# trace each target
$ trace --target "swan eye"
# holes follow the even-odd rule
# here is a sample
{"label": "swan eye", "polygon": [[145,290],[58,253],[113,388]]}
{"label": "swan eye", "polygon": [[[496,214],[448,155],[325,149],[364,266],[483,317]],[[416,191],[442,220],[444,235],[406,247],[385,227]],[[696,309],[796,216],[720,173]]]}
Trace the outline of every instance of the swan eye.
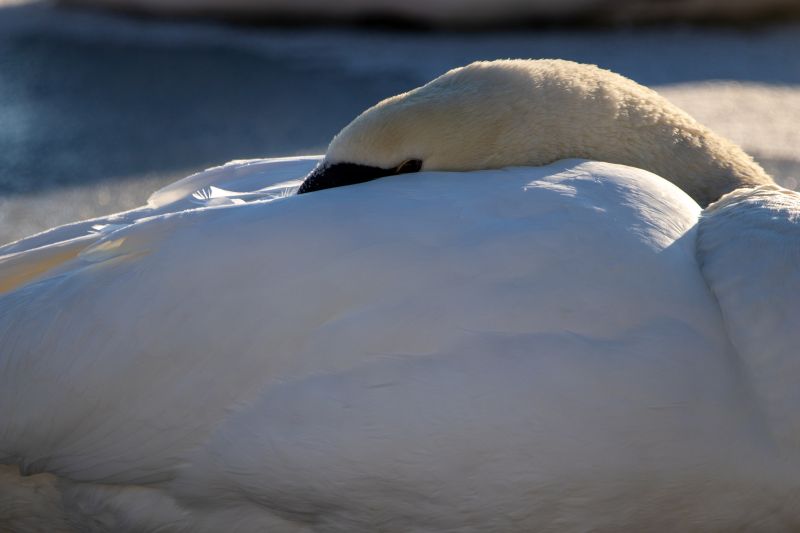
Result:
{"label": "swan eye", "polygon": [[409,159],[400,164],[395,170],[395,173],[398,174],[411,173],[420,171],[422,167],[422,161],[417,159]]}

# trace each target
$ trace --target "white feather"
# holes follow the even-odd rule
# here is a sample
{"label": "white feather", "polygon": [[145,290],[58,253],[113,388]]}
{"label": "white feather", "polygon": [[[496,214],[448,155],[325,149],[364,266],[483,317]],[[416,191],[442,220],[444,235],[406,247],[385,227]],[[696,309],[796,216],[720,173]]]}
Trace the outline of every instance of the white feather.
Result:
{"label": "white feather", "polygon": [[[583,530],[589,524],[611,529],[624,526],[663,527],[664,501],[676,523],[737,525],[749,520],[783,520],[775,505],[788,503],[786,485],[796,480],[773,459],[719,313],[694,258],[697,206],[673,185],[647,172],[610,164],[570,161],[544,167],[458,173],[422,173],[264,203],[190,210],[151,217],[112,232],[50,276],[6,294],[0,301],[0,334],[4,349],[0,376],[0,451],[27,473],[46,471],[81,484],[68,489],[70,519],[82,523],[101,513],[109,529],[165,524],[195,530],[231,519],[232,510],[243,530],[303,531],[384,531]],[[135,513],[144,489],[155,490],[151,513]],[[280,174],[286,162],[262,164]]]}

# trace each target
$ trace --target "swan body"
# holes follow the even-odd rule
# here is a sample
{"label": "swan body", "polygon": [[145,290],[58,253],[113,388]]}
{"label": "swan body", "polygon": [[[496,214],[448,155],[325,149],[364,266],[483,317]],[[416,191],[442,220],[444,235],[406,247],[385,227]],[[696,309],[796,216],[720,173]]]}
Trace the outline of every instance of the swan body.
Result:
{"label": "swan body", "polygon": [[[689,183],[679,171],[671,181],[640,168],[576,158],[532,166],[452,172],[432,169],[427,155],[402,151],[412,141],[395,135],[400,154],[368,161],[345,151],[346,127],[323,158],[250,161],[212,169],[158,191],[142,209],[52,230],[0,249],[0,464],[0,517],[14,530],[184,531],[369,532],[796,530],[800,525],[797,395],[794,385],[796,335],[790,325],[798,304],[789,296],[800,278],[792,260],[800,244],[798,194],[767,184],[735,190],[704,211],[682,188]],[[293,193],[341,164],[390,169],[418,156],[423,170],[300,196]],[[737,189],[754,175],[749,170],[707,190]],[[361,131],[363,120],[384,124],[366,113],[348,131]]]}

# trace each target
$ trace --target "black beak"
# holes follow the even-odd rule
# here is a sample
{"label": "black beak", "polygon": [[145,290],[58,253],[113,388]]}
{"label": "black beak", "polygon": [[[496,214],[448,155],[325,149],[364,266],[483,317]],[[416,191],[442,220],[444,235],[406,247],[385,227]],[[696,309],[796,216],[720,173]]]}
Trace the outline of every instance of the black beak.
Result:
{"label": "black beak", "polygon": [[310,172],[296,193],[302,194],[330,188],[352,185],[366,182],[388,176],[419,171],[422,165],[419,160],[410,160],[397,167],[388,169],[350,163],[320,164]]}
{"label": "black beak", "polygon": [[329,165],[323,162],[308,174],[296,194],[302,194],[330,188],[352,185],[369,181],[394,174],[394,169],[388,169],[348,163],[340,163]]}

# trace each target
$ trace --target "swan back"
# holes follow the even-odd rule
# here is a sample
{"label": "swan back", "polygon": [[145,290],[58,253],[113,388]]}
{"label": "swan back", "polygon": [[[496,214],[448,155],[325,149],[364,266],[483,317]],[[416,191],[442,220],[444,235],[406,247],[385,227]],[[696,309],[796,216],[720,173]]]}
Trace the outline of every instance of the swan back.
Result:
{"label": "swan back", "polygon": [[[665,322],[700,332],[692,338],[715,338],[716,321],[694,261],[694,237],[682,238],[695,222],[699,209],[674,186],[644,171],[604,164],[570,161],[546,167],[464,173],[422,173],[327,196],[283,198],[270,203],[191,210],[147,218],[108,234],[50,275],[0,296],[0,337],[5,341],[0,379],[0,405],[26,405],[0,426],[0,451],[35,473],[43,468],[77,479],[122,482],[170,472],[183,448],[192,448],[221,420],[232,403],[245,402],[273,384],[341,372],[358,365],[397,355],[432,357],[476,336],[536,334],[611,340],[629,335],[632,316],[644,330]],[[171,428],[169,444],[158,438],[163,427]],[[57,420],[49,416],[56,397],[60,405]],[[609,301],[608,294],[630,294],[628,299]]]}
{"label": "swan back", "polygon": [[[743,395],[716,304],[696,264],[697,205],[677,187],[647,171],[598,162],[564,161],[549,166],[457,173],[427,172],[315,195],[175,211],[207,176],[180,185],[181,196],[146,216],[106,234],[57,269],[0,296],[0,407],[0,461],[29,474],[48,472],[58,476],[54,506],[68,512],[70,522],[110,531],[145,530],[218,531],[232,524],[247,531],[565,531],[660,530],[667,506],[675,523],[726,531],[753,522],[775,531],[788,493],[770,456],[755,455],[748,396]],[[0,504],[48,491],[47,477],[5,493],[0,469]],[[17,266],[27,256],[38,265],[46,236],[18,245]],[[256,177],[260,188],[288,168],[286,162],[264,162]],[[75,227],[54,232],[49,238],[73,236]]]}

